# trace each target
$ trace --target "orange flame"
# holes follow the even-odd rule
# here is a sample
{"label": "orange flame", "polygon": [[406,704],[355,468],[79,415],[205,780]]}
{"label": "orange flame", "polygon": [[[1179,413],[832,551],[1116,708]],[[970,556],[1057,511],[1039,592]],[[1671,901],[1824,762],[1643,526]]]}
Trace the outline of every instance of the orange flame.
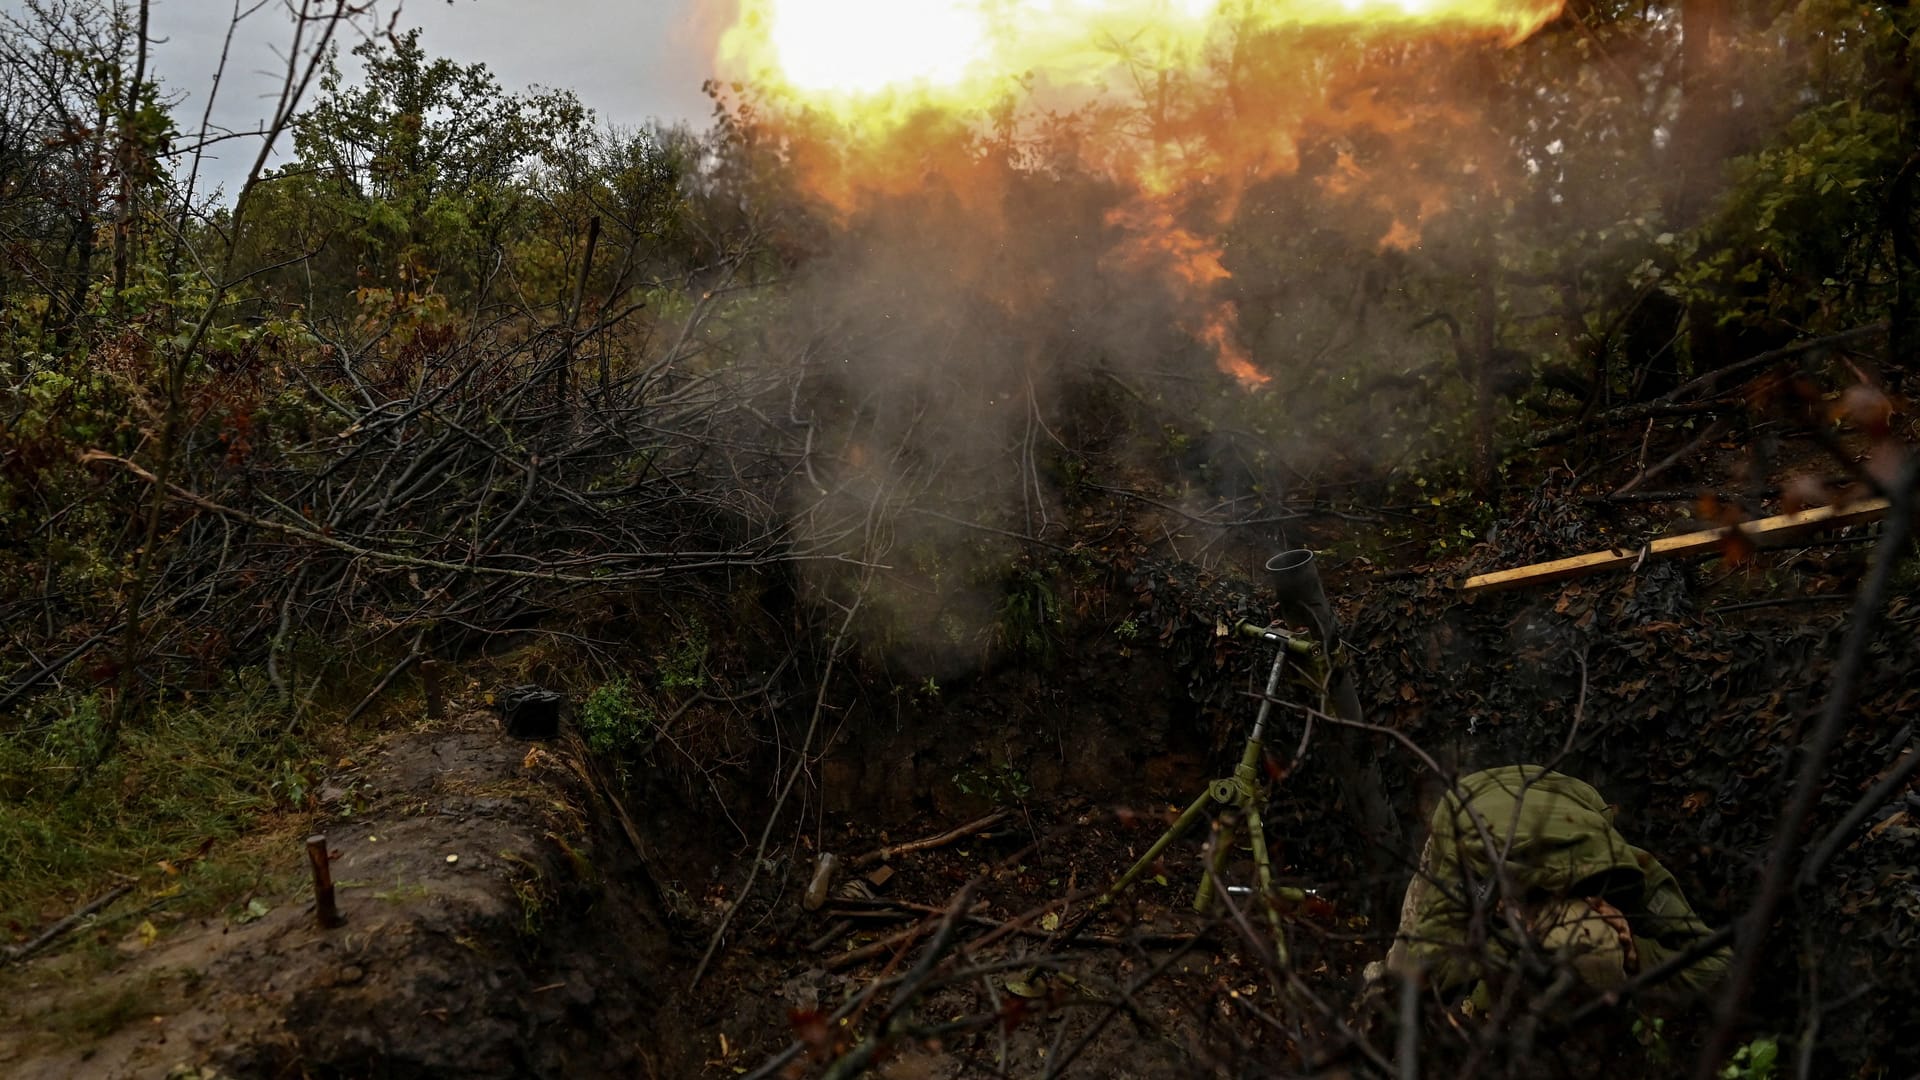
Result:
{"label": "orange flame", "polygon": [[784,87],[846,120],[897,121],[928,105],[960,112],[984,112],[1006,95],[1011,80],[1032,76],[1059,86],[1108,86],[1125,56],[1146,57],[1160,64],[1194,64],[1225,35],[1303,27],[1332,27],[1372,33],[1468,32],[1519,42],[1559,14],[1564,0],[740,0],[740,15],[720,44],[725,70],[765,88]]}
{"label": "orange flame", "polygon": [[[1291,172],[1298,164],[1297,138],[1310,117],[1390,134],[1432,119],[1457,119],[1444,104],[1422,103],[1419,115],[1383,106],[1365,93],[1334,103],[1314,65],[1316,54],[1349,45],[1442,36],[1520,41],[1558,15],[1564,0],[739,0],[739,17],[721,39],[720,64],[725,77],[750,86],[786,130],[792,163],[818,195],[845,212],[867,195],[899,194],[922,188],[929,173],[949,178],[957,196],[977,198],[985,212],[992,191],[969,189],[976,136],[1008,126],[1016,113],[1123,99],[1137,103],[1137,114],[1078,147],[1082,162],[1136,192],[1106,219],[1123,236],[1112,252],[1112,264],[1156,276],[1186,312],[1181,329],[1212,351],[1218,367],[1252,390],[1269,381],[1242,340],[1235,305],[1220,294],[1231,277],[1222,241],[1201,235],[1206,207],[1223,224],[1250,180]],[[1392,189],[1361,196],[1359,188],[1371,182],[1348,158],[1322,188],[1358,199],[1391,221],[1376,246],[1404,250],[1419,245],[1423,225],[1448,204],[1436,185],[1395,177]],[[1264,64],[1272,81],[1234,98],[1156,114],[1149,98],[1171,78],[1228,74]],[[1241,54],[1291,40],[1303,51],[1297,62]]]}

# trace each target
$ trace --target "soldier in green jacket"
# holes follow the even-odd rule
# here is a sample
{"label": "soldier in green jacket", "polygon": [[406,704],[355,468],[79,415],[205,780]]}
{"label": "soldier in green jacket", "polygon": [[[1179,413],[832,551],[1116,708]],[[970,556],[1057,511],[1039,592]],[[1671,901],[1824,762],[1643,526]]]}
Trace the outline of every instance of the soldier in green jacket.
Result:
{"label": "soldier in green jacket", "polygon": [[[1481,1008],[1487,1008],[1490,988],[1525,949],[1597,990],[1612,990],[1712,933],[1687,903],[1674,878],[1653,855],[1628,843],[1612,825],[1611,811],[1593,786],[1534,764],[1488,769],[1463,778],[1435,809],[1421,865],[1406,893],[1400,929],[1384,968],[1401,973],[1423,972],[1426,983],[1448,997],[1469,997]],[[1668,980],[1668,987],[1698,992],[1709,988],[1723,976],[1730,955],[1724,947],[1704,956]]]}

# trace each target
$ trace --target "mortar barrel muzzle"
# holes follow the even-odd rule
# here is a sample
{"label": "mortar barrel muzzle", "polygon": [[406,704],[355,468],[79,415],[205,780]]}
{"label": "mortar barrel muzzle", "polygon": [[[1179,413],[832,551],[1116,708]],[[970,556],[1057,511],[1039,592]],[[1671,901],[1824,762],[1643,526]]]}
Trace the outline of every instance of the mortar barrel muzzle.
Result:
{"label": "mortar barrel muzzle", "polygon": [[1332,610],[1326,599],[1314,551],[1306,549],[1292,549],[1278,554],[1267,562],[1266,568],[1272,578],[1277,598],[1297,616],[1304,616],[1321,640],[1329,644],[1334,640],[1337,629]]}

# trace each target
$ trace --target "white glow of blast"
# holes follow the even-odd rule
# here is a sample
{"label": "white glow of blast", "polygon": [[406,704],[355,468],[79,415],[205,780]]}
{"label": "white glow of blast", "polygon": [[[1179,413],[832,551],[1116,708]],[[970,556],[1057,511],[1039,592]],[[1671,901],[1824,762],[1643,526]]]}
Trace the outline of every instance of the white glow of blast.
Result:
{"label": "white glow of blast", "polygon": [[774,11],[769,38],[787,78],[798,88],[861,94],[917,83],[940,85],[960,82],[971,65],[987,56],[984,22],[978,0],[784,0]]}

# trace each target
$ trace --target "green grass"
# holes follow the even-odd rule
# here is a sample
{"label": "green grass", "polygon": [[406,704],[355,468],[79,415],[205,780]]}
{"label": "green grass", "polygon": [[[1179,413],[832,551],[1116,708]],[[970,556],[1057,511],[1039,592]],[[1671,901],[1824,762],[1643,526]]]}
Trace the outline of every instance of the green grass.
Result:
{"label": "green grass", "polygon": [[[100,744],[100,704],[89,696],[49,704],[40,723],[0,735],[0,930],[34,931],[54,912],[63,912],[108,887],[114,874],[139,875],[152,894],[178,884],[182,895],[174,910],[211,910],[268,882],[259,859],[223,859],[222,842],[244,833],[270,811],[302,804],[315,766],[310,747],[284,733],[285,720],[258,689],[240,684],[199,701],[169,704],[122,733],[116,750],[90,772],[82,767]],[[189,861],[208,839],[215,842],[210,859]],[[176,875],[159,868],[162,860],[188,867]]]}

